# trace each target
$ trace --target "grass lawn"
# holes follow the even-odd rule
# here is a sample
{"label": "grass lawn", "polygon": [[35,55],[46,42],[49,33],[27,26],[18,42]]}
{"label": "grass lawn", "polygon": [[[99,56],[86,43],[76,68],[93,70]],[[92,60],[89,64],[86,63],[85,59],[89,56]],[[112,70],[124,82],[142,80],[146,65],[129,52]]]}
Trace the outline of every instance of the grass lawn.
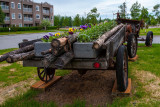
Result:
{"label": "grass lawn", "polygon": [[154,35],[160,35],[160,28],[148,28],[150,29],[146,29],[146,33],[145,34],[145,29],[141,30],[140,31],[140,35],[142,36],[146,36],[148,31],[152,31]]}
{"label": "grass lawn", "polygon": [[[153,46],[151,47],[145,47],[145,45],[143,44],[139,44],[138,53],[137,53],[139,57],[137,61],[133,62],[129,62],[129,78],[133,79],[132,80],[132,92],[131,96],[127,97],[118,97],[115,99],[114,100],[112,105],[107,105],[110,107],[120,107],[118,106],[125,107],[131,106],[146,107],[158,107],[160,104],[160,96],[157,97],[152,95],[156,94],[153,92],[157,92],[156,88],[159,88],[160,90],[160,60],[159,56],[160,50],[160,44],[153,44]],[[33,97],[40,93],[40,92],[32,90],[28,90],[25,94],[10,99],[6,101],[2,107],[9,107],[13,106],[18,107],[16,106],[23,107],[35,106],[37,107],[41,106],[52,107],[57,107],[56,102],[38,102],[33,99]],[[77,100],[78,101],[74,101],[73,104],[63,106],[66,107],[85,107],[85,101],[81,101]],[[21,70],[18,71],[24,70],[25,71],[21,73],[24,75],[23,73],[26,72],[33,72],[29,70],[33,69],[31,68],[20,68],[23,66],[14,64],[11,66],[15,68],[17,67]],[[71,71],[64,71],[58,72],[57,70],[56,75],[65,75],[69,73]],[[159,83],[159,87],[158,85],[152,89],[152,85],[155,85],[155,83]],[[2,74],[1,70],[0,73]],[[21,74],[16,74],[19,75]],[[149,86],[148,88],[146,87]]]}

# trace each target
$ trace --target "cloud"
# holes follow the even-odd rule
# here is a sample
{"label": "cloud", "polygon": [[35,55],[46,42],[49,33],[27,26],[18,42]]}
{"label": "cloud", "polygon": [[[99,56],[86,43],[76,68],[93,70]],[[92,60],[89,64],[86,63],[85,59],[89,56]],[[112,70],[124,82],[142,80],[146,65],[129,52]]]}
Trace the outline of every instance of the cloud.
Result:
{"label": "cloud", "polygon": [[[97,7],[98,11],[100,14],[102,18],[113,18],[113,13],[115,13],[119,10],[118,6],[122,4],[122,3],[126,1],[127,3],[127,12],[130,13],[130,9],[133,3],[135,3],[137,1],[143,6],[146,8],[148,8],[148,11],[151,13],[153,9],[153,6],[157,4],[160,4],[160,0],[78,0],[80,1],[72,0],[52,0],[54,1],[49,0],[45,0],[47,2],[53,5],[54,5],[54,11],[55,15],[59,14],[63,16],[70,16],[74,17],[76,14],[80,14],[81,16],[85,16],[85,13],[88,13],[93,7]],[[36,2],[44,2],[44,0],[34,0]]]}

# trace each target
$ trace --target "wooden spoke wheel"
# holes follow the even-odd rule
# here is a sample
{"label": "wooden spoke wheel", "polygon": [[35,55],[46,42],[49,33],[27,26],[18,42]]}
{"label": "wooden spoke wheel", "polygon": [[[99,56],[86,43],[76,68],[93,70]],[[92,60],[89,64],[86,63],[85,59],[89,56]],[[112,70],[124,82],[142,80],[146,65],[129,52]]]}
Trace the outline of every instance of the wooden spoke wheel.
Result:
{"label": "wooden spoke wheel", "polygon": [[51,68],[37,68],[37,72],[40,79],[41,80],[47,83],[48,82],[52,80],[54,76],[55,72],[55,69]]}

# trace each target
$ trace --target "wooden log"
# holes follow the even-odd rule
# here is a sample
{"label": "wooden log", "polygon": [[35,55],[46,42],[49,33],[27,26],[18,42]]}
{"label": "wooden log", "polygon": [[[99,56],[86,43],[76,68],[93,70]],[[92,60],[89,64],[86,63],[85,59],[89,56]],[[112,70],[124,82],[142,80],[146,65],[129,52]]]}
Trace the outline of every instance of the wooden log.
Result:
{"label": "wooden log", "polygon": [[58,48],[52,49],[52,54],[55,56],[59,56],[65,53],[65,51],[66,53],[68,49],[66,48],[68,48],[66,44],[65,46],[64,46],[60,48]]}
{"label": "wooden log", "polygon": [[43,55],[44,55],[48,54],[52,52],[52,49],[47,50],[40,53]]}
{"label": "wooden log", "polygon": [[10,55],[9,56],[6,61],[9,63],[13,63],[19,61],[26,60],[34,57],[35,56],[34,51],[30,51],[30,52],[23,53]]}
{"label": "wooden log", "polygon": [[58,57],[51,55],[53,54],[49,54],[45,56],[42,62],[44,66],[44,67],[48,68],[52,62],[54,62],[57,58]]}
{"label": "wooden log", "polygon": [[28,41],[24,41],[18,44],[19,46],[19,48],[21,48],[25,47],[29,45],[32,45],[36,42],[41,41],[41,39],[36,39],[34,40]]}
{"label": "wooden log", "polygon": [[64,53],[62,56],[58,57],[56,61],[55,60],[55,64],[56,68],[62,69],[65,65],[69,63],[74,57],[74,55],[72,51],[71,51]]}
{"label": "wooden log", "polygon": [[96,49],[98,49],[104,44],[102,43],[106,43],[104,42],[115,33],[117,32],[115,31],[117,31],[124,26],[122,25],[124,24],[119,24],[121,25],[118,25],[109,31],[104,34],[96,40],[93,44],[93,48]]}
{"label": "wooden log", "polygon": [[28,46],[21,48],[20,48],[17,50],[12,51],[5,54],[0,57],[0,62],[4,61],[5,60],[9,57],[9,55],[17,54],[26,52],[31,51],[34,49],[34,45],[28,45]]}
{"label": "wooden log", "polygon": [[66,45],[66,44],[68,40],[68,38],[64,37],[63,38],[53,39],[51,43],[51,46],[54,48],[59,48],[65,45]]}
{"label": "wooden log", "polygon": [[69,35],[68,37],[68,41],[71,43],[73,43],[77,41],[78,35],[79,34],[72,34],[74,35]]}

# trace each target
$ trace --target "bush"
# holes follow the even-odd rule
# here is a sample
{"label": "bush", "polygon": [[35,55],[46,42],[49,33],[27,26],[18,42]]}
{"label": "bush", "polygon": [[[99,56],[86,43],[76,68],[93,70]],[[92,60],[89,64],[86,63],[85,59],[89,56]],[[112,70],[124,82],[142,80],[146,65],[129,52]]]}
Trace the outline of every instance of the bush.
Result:
{"label": "bush", "polygon": [[[37,30],[41,30],[43,28],[39,26],[40,27],[20,27],[12,26],[14,27],[10,27],[12,33],[13,32],[20,31],[24,31]],[[9,28],[0,28],[0,32],[9,32]],[[53,27],[54,27],[54,26],[53,25]]]}
{"label": "bush", "polygon": [[56,26],[51,26],[46,28],[48,29],[46,30],[53,30],[59,28]]}

